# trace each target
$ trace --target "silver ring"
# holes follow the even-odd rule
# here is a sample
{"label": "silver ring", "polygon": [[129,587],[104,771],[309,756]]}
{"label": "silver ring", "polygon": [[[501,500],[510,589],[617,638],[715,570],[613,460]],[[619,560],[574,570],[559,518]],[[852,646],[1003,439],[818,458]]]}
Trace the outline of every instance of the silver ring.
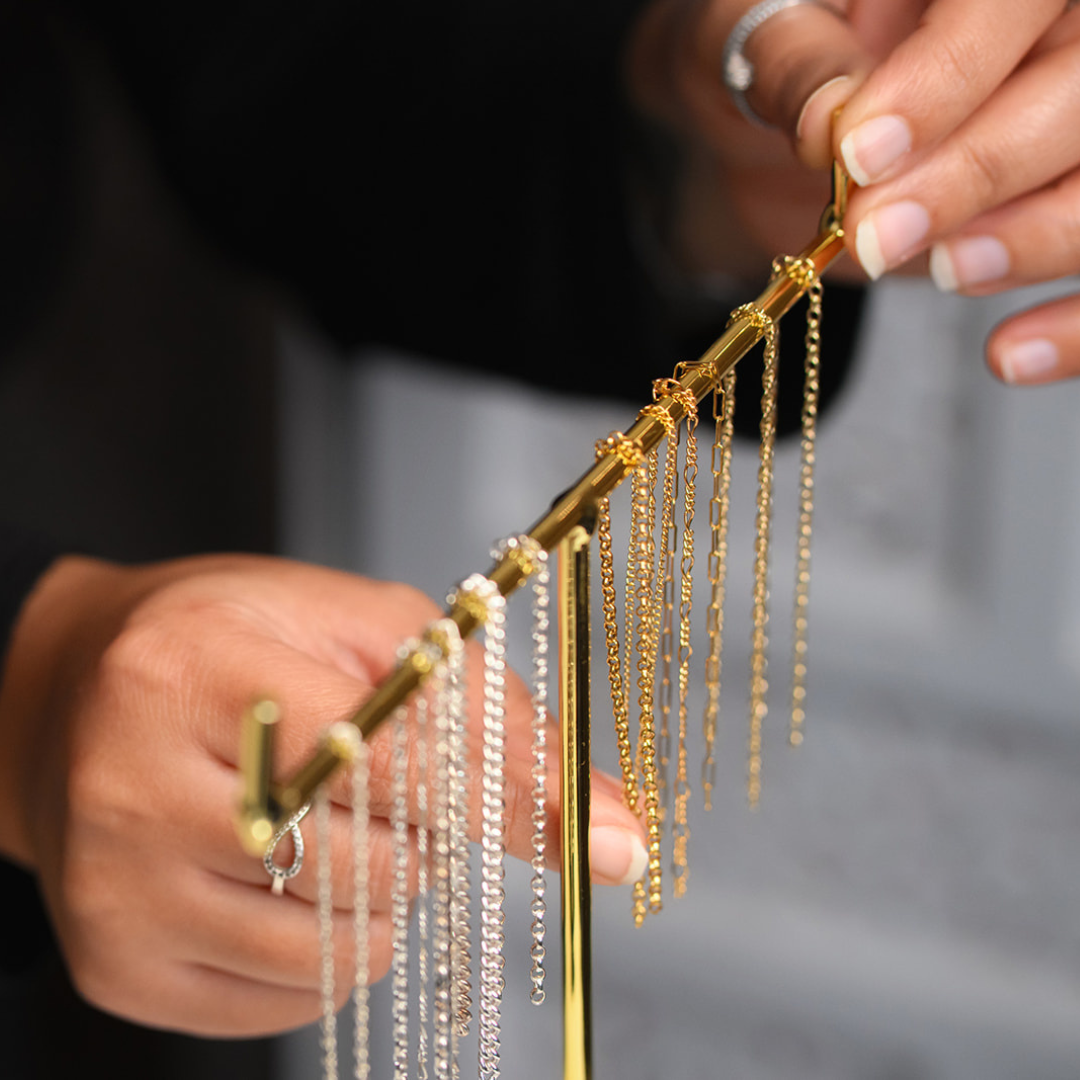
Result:
{"label": "silver ring", "polygon": [[[279,897],[283,894],[285,881],[297,875],[303,866],[305,852],[303,838],[298,826],[310,809],[312,804],[308,803],[287,820],[275,833],[264,856],[264,867],[272,879],[271,888],[272,894]],[[293,860],[289,866],[283,867],[276,863],[273,857],[276,847],[287,834],[291,834],[294,848]]]}
{"label": "silver ring", "polygon": [[734,103],[745,118],[757,126],[769,127],[751,108],[746,98],[746,93],[753,85],[755,69],[743,54],[743,49],[751,35],[767,21],[784,10],[804,4],[813,4],[839,15],[835,8],[818,0],[762,0],[745,13],[732,30],[726,42],[722,56],[722,74],[724,83]]}

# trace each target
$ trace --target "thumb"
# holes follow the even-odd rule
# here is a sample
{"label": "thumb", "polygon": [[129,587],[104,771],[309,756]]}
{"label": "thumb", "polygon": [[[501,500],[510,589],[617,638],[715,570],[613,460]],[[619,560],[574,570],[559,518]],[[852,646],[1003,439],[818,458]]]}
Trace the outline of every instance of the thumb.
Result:
{"label": "thumb", "polygon": [[[854,27],[847,21],[839,5],[806,2],[779,11],[751,33],[741,51],[754,70],[752,84],[746,92],[746,102],[760,119],[786,133],[802,163],[814,168],[825,168],[832,160],[831,130],[833,113],[847,102],[872,69],[874,61],[862,45]],[[727,42],[733,24],[720,46]]]}

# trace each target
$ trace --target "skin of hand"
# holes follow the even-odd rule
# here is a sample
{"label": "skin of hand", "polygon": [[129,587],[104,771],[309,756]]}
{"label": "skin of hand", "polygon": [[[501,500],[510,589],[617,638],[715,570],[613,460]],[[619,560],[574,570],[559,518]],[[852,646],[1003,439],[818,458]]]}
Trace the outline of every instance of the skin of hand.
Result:
{"label": "skin of hand", "polygon": [[[816,171],[837,155],[860,186],[852,194],[847,219],[850,249],[872,278],[900,267],[930,271],[939,288],[981,296],[1080,272],[1080,10],[1061,0],[831,0],[842,16],[811,3],[777,13],[750,36],[744,52],[756,71],[748,102],[775,130],[754,130],[733,107],[719,77],[723,47],[736,21],[752,6],[743,0],[712,0],[695,5],[660,4],[646,15],[632,50],[631,81],[641,102],[711,153],[742,227],[764,250],[789,252],[806,241],[805,191],[810,182],[795,169],[796,160]],[[1039,383],[1080,374],[1080,296],[1072,296],[1017,314],[999,325],[986,344],[990,370],[1010,383]],[[790,237],[785,199],[800,207],[802,234]],[[784,158],[780,145],[786,138],[792,151]]]}
{"label": "skin of hand", "polygon": [[[282,560],[247,556],[211,556],[131,569],[78,557],[62,558],[43,576],[23,607],[9,650],[0,702],[0,851],[36,872],[75,986],[94,1005],[139,1023],[210,1036],[248,1036],[277,1032],[313,1021],[319,1014],[319,956],[314,865],[287,882],[284,897],[273,897],[262,862],[243,853],[234,831],[240,716],[253,699],[272,695],[283,707],[274,772],[285,776],[307,757],[330,721],[349,716],[394,665],[397,646],[439,613],[430,601],[412,589]],[[373,979],[386,973],[390,960],[390,733],[380,730],[371,739],[371,956]],[[613,885],[639,876],[645,865],[643,828],[622,802],[619,781],[594,772],[590,841],[594,881]],[[507,686],[507,848],[514,857],[531,858],[531,706],[526,688],[513,676]],[[331,785],[336,949],[342,1004],[348,993],[352,960],[349,780],[337,775]],[[551,738],[548,852],[557,862],[557,738]],[[469,702],[480,702],[479,647],[471,647]],[[479,708],[471,707],[473,754],[479,745]],[[301,828],[312,841],[311,814]],[[415,845],[410,887],[416,889]]]}

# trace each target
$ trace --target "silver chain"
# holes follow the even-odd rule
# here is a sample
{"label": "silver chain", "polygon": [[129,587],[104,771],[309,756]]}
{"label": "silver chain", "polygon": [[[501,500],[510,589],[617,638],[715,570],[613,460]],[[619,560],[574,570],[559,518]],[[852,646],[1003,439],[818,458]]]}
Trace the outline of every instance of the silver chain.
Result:
{"label": "silver chain", "polygon": [[532,645],[531,698],[532,708],[532,851],[530,951],[530,1001],[537,1006],[545,1001],[546,871],[546,826],[547,728],[549,693],[550,572],[547,552],[530,536],[524,534],[503,540],[491,554],[497,559],[511,549],[520,549],[531,566],[533,595],[531,639]]}
{"label": "silver chain", "polygon": [[422,692],[416,696],[415,712],[417,736],[417,842],[418,864],[417,933],[418,974],[417,1017],[418,1036],[417,1045],[417,1080],[427,1080],[429,1009],[429,958],[430,936],[428,890],[429,886],[428,739],[428,697]]}
{"label": "silver chain", "polygon": [[460,663],[447,670],[447,710],[449,722],[448,811],[450,841],[449,896],[451,1003],[451,1075],[457,1077],[460,1042],[467,1034],[471,1017],[471,956],[470,933],[471,911],[471,874],[468,832],[467,739],[462,667]]}
{"label": "silver chain", "polygon": [[407,711],[402,707],[395,712],[393,722],[393,756],[392,797],[390,818],[393,840],[393,873],[391,895],[392,979],[392,1028],[394,1080],[408,1080],[409,1062],[408,1016],[409,999],[408,978],[408,931],[409,921],[407,779],[408,752]]}
{"label": "silver chain", "polygon": [[451,1015],[450,878],[451,844],[449,809],[450,775],[451,683],[458,687],[463,677],[464,650],[457,626],[448,618],[436,623],[434,628],[443,631],[449,644],[445,675],[436,683],[433,696],[434,746],[430,767],[434,780],[430,804],[433,884],[431,949],[433,997],[433,1067],[435,1080],[449,1080],[456,1067],[451,1058]]}
{"label": "silver chain", "polygon": [[481,575],[473,575],[461,585],[461,591],[473,593],[486,604],[487,616],[484,626],[484,662],[482,821],[481,945],[479,1007],[479,1060],[481,1080],[497,1080],[500,1068],[501,1000],[503,990],[504,894],[505,726],[505,602],[494,583]]}
{"label": "silver chain", "polygon": [[331,836],[330,797],[324,784],[316,791],[315,806],[317,855],[317,880],[320,958],[321,1026],[321,1045],[323,1053],[323,1068],[325,1080],[337,1080],[338,1070],[336,1026],[332,888],[330,848]]}
{"label": "silver chain", "polygon": [[370,1066],[368,1052],[370,1020],[369,998],[370,962],[369,927],[370,895],[369,862],[370,857],[369,842],[370,813],[369,808],[369,761],[367,748],[360,740],[359,731],[350,723],[349,728],[356,734],[357,751],[354,759],[352,777],[354,885],[354,931],[355,953],[354,1016],[354,1080],[370,1080]]}

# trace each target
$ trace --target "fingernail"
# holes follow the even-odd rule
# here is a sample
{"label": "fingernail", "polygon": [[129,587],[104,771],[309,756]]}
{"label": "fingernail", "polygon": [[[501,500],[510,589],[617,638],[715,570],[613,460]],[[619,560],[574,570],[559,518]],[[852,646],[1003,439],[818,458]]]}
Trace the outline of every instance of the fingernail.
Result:
{"label": "fingernail", "polygon": [[910,200],[890,204],[873,211],[859,223],[856,232],[856,252],[863,268],[873,281],[879,279],[885,271],[901,263],[913,254],[929,232],[930,224],[929,214],[921,204]]}
{"label": "fingernail", "polygon": [[646,869],[648,858],[645,846],[636,833],[616,826],[598,826],[591,829],[589,837],[590,853],[590,869],[595,878],[603,879],[605,883],[620,885],[628,884],[640,879]]}
{"label": "fingernail", "polygon": [[1053,341],[1043,338],[1033,338],[1002,347],[1000,358],[1000,366],[1005,381],[1011,384],[1030,382],[1056,369],[1060,359],[1058,349]]}
{"label": "fingernail", "polygon": [[930,261],[931,278],[940,290],[947,292],[1003,278],[1009,272],[1011,263],[1009,252],[1005,245],[995,237],[981,236],[954,241],[948,244],[938,243],[932,249]]}
{"label": "fingernail", "polygon": [[829,80],[816,89],[805,101],[799,115],[796,127],[796,139],[801,139],[804,120],[812,106],[822,95],[839,84],[851,81],[851,75],[839,75]]}
{"label": "fingernail", "polygon": [[861,123],[842,140],[840,150],[844,165],[850,176],[861,186],[867,186],[882,178],[895,163],[912,148],[912,136],[908,124],[900,116],[886,115]]}

